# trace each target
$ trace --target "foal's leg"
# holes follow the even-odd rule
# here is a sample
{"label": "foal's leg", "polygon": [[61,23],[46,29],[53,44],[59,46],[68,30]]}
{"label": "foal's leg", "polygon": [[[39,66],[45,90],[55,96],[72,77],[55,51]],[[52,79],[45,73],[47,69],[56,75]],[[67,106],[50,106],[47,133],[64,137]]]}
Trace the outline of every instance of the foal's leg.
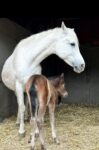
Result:
{"label": "foal's leg", "polygon": [[35,144],[35,132],[36,128],[37,124],[36,126],[37,122],[36,124],[36,118],[35,117],[31,117],[31,118],[30,122],[32,131],[30,137],[29,142],[28,140],[29,144],[31,141],[31,150],[34,150]]}
{"label": "foal's leg", "polygon": [[[32,131],[31,129],[30,139],[28,141],[30,144],[31,140],[33,141],[31,142],[34,143],[35,140],[35,138],[39,137],[39,130],[37,125],[37,121],[36,121],[38,113],[38,100],[39,99],[35,98],[36,105],[35,108],[36,106],[35,111],[33,115],[34,117],[33,116],[30,120],[31,127]],[[34,137],[33,138],[33,140],[32,137],[33,136],[36,136]],[[33,145],[32,143],[32,148],[33,146],[34,144]],[[32,111],[32,113],[33,113],[33,112]]]}
{"label": "foal's leg", "polygon": [[32,132],[31,137],[32,135],[31,144],[31,150],[34,150],[35,142],[35,137],[36,139],[35,132],[35,131],[38,127],[39,132],[39,136],[41,145],[41,150],[46,150],[45,145],[43,133],[42,128],[42,122],[43,124],[42,119],[44,116],[46,108],[46,106],[40,106],[39,108],[37,117],[34,119],[33,120],[33,124],[32,122],[33,128],[31,128],[35,130],[33,131]]}
{"label": "foal's leg", "polygon": [[51,101],[48,106],[49,107],[49,111],[50,121],[52,133],[52,138],[53,138],[55,143],[59,144],[59,142],[56,135],[55,124],[55,118],[54,114],[55,108],[55,103],[51,103]]}
{"label": "foal's leg", "polygon": [[41,147],[42,150],[46,150],[44,138],[42,127],[43,125],[43,120],[45,113],[46,109],[46,105],[44,104],[40,105],[39,106],[39,107],[37,119],[37,124],[39,131],[39,135],[40,139]]}
{"label": "foal's leg", "polygon": [[[39,103],[37,98],[35,98],[36,105],[35,114],[35,118],[37,118],[38,113]],[[36,123],[35,136],[36,137],[40,136],[39,135],[39,130],[37,125],[37,121]]]}
{"label": "foal's leg", "polygon": [[18,110],[19,114],[17,114],[21,116],[17,116],[20,118],[20,123],[19,134],[23,136],[24,136],[25,132],[24,127],[24,113],[25,109],[24,100],[24,94],[22,86],[20,82],[16,81],[16,91],[17,99],[18,103],[19,111]]}

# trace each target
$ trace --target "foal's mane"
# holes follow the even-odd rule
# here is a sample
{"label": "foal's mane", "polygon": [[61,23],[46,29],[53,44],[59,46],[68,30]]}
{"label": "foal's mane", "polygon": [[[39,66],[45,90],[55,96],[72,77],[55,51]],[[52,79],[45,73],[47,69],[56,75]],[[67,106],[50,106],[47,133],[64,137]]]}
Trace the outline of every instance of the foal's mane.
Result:
{"label": "foal's mane", "polygon": [[52,84],[56,87],[59,85],[60,77],[61,76],[56,76],[54,77],[49,79]]}

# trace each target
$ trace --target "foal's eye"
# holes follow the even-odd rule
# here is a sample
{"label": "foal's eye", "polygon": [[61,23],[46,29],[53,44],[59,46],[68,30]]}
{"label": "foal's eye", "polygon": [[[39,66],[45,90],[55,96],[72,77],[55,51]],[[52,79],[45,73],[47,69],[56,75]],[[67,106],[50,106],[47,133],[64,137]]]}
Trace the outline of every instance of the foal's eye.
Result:
{"label": "foal's eye", "polygon": [[71,46],[75,47],[75,43],[70,43]]}

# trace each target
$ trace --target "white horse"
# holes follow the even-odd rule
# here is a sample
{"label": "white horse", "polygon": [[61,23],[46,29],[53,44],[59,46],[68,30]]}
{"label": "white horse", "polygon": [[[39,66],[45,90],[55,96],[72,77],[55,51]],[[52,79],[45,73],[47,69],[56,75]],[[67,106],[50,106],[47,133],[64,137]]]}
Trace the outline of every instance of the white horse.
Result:
{"label": "white horse", "polygon": [[6,61],[3,67],[2,74],[2,79],[5,85],[16,93],[18,104],[18,114],[17,121],[20,125],[19,129],[19,133],[23,135],[25,133],[24,124],[24,113],[25,109],[24,100],[24,88],[25,84],[31,75],[36,74],[41,74],[41,68],[40,63],[47,57],[52,54],[56,54],[58,56],[68,64],[73,67],[73,70],[78,73],[84,71],[85,65],[85,63],[79,49],[79,45],[77,36],[73,29],[67,28],[63,22],[60,28],[56,28],[33,35],[19,42],[19,43],[16,47],[11,55]]}

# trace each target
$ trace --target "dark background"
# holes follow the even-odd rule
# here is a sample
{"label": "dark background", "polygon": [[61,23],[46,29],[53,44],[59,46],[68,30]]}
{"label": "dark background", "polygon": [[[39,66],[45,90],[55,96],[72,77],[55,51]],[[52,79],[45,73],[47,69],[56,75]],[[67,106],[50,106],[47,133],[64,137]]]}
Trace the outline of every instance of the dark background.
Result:
{"label": "dark background", "polygon": [[[74,28],[79,40],[80,44],[80,50],[85,60],[86,64],[86,66],[85,71],[80,74],[73,72],[72,68],[65,63],[59,58],[55,55],[52,55],[47,58],[41,63],[42,67],[43,68],[42,73],[48,77],[50,77],[58,75],[62,73],[63,71],[65,74],[65,81],[67,90],[69,94],[67,98],[62,100],[63,102],[64,103],[81,105],[94,106],[99,106],[99,17],[97,16],[91,16],[71,15],[60,15],[56,14],[58,15],[29,15],[31,16],[23,15],[18,15],[7,17],[5,17],[11,20],[22,26],[28,30],[32,32],[30,33],[33,34],[46,30],[56,27],[60,27],[61,26],[61,22],[64,21],[67,27]],[[12,92],[9,93],[8,89],[5,90],[3,83],[1,83],[1,91],[4,91],[1,93],[0,100],[0,105],[2,105],[0,109],[0,115],[4,117],[7,117],[13,114],[16,107],[16,99]],[[12,52],[13,51],[9,49],[9,52],[4,51],[6,56]],[[4,100],[2,102],[3,95],[5,96]],[[11,95],[13,100],[12,101],[8,100],[11,99]],[[2,56],[1,54],[1,58],[2,60]],[[3,106],[4,104],[5,106],[4,108]]]}
{"label": "dark background", "polygon": [[67,16],[63,15],[57,16],[46,16],[40,15],[42,16],[36,15],[38,16],[21,16],[7,17],[10,19],[16,22],[24,27],[28,29],[33,33],[36,33],[41,31],[46,30],[50,28],[55,28],[53,27],[59,26],[61,25],[61,21],[64,21],[67,27],[75,28],[75,30],[79,38],[81,44],[88,43],[92,44],[98,40],[99,40],[99,17],[97,16],[90,16],[86,17],[78,16]]}
{"label": "dark background", "polygon": [[99,17],[95,16],[90,16],[86,17],[71,15],[72,16],[59,15],[54,16],[56,15],[50,16],[52,15],[48,16],[41,16],[19,17],[15,17],[9,18],[12,20],[16,22],[29,30],[34,34],[38,32],[59,26],[61,26],[61,22],[64,21],[67,27],[74,28],[77,35],[79,39],[81,52],[85,60],[86,64],[86,68],[84,72],[80,74],[76,74],[72,69],[71,67],[67,65],[55,55],[50,56],[41,63],[41,64],[43,68],[43,74],[49,77],[50,76],[54,76],[58,75],[63,72],[65,73],[65,77],[67,89],[69,93],[69,95],[67,99],[62,102],[71,103],[72,103],[88,105],[99,105],[99,57],[98,59],[99,53]]}

